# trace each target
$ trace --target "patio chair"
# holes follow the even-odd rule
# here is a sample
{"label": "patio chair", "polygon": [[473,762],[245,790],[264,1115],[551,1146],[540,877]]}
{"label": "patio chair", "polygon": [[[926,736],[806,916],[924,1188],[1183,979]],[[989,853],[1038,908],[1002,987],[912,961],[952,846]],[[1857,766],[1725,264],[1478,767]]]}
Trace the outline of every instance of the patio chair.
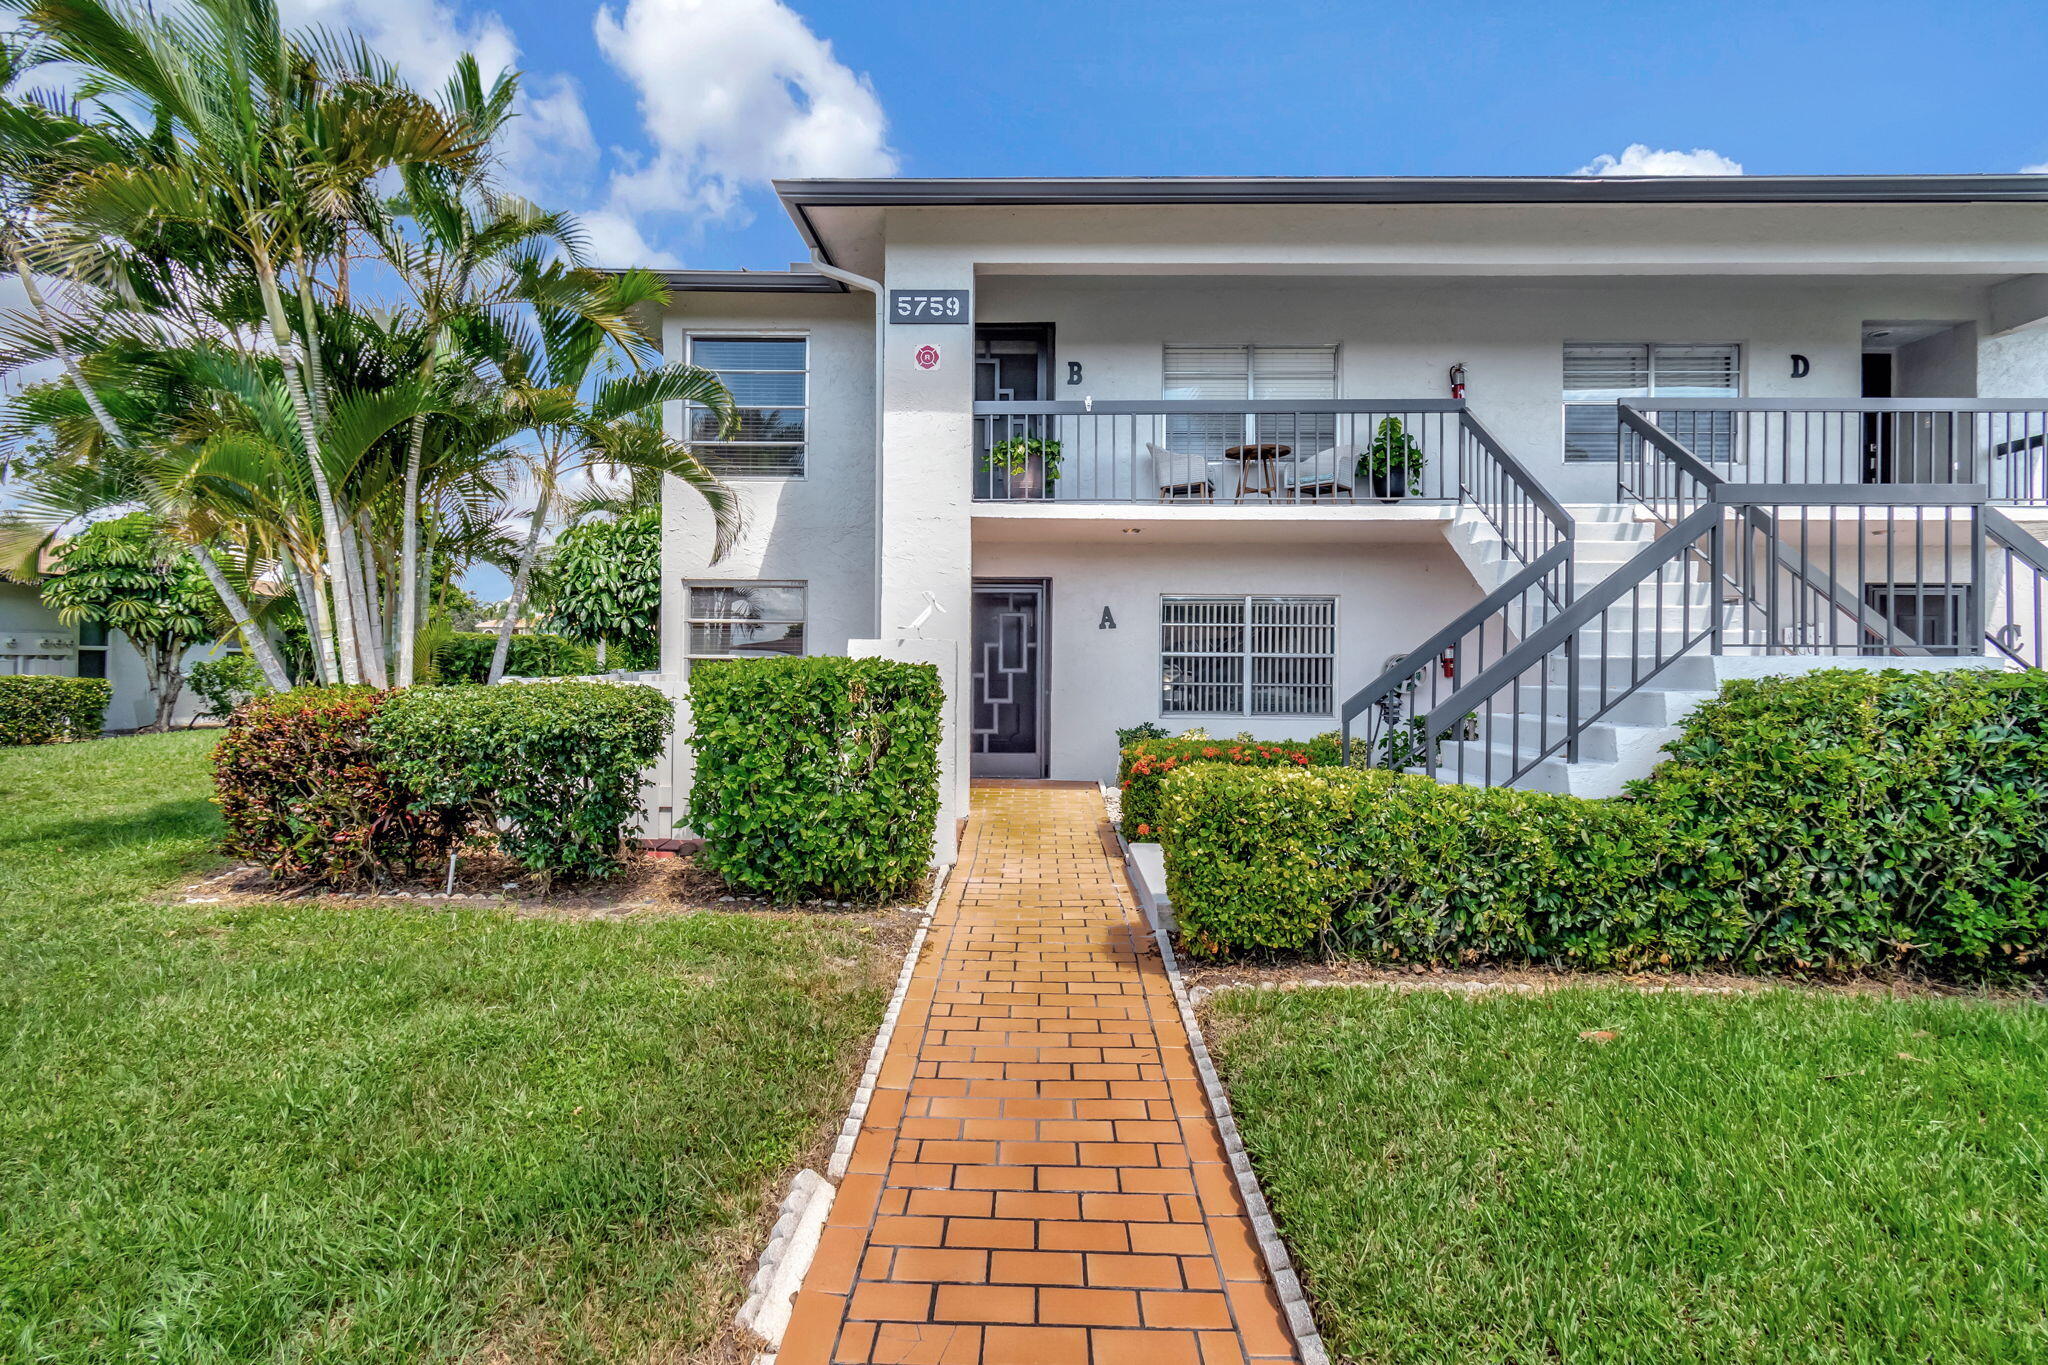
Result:
{"label": "patio chair", "polygon": [[1214,499],[1214,488],[1207,460],[1200,456],[1173,452],[1153,443],[1147,443],[1147,451],[1152,461],[1158,489],[1159,500],[1163,502],[1181,497],[1192,497],[1207,501]]}
{"label": "patio chair", "polygon": [[1313,455],[1282,462],[1280,469],[1285,486],[1296,496],[1354,496],[1358,450],[1356,444],[1340,444],[1322,450]]}

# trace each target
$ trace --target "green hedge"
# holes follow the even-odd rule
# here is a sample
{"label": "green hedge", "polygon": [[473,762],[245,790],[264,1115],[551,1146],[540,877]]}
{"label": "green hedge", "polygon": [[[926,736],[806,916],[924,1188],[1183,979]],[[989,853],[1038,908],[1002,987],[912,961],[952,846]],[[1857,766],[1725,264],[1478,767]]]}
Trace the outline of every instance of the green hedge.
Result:
{"label": "green hedge", "polygon": [[1169,893],[1191,949],[1200,953],[1318,948],[1401,962],[1549,961],[1580,965],[1854,970],[1875,966],[2037,966],[2048,941],[2048,674],[1969,671],[1945,674],[1832,671],[1729,685],[1690,719],[1669,760],[1617,801],[1452,786],[1384,772],[1318,768],[1278,773],[1199,763],[1165,781],[1162,810]]}
{"label": "green hedge", "polygon": [[1157,840],[1160,836],[1162,791],[1167,775],[1199,762],[1256,767],[1300,767],[1337,764],[1341,753],[1337,737],[1331,733],[1308,740],[1255,741],[1241,738],[1217,739],[1203,737],[1139,738],[1125,744],[1120,751],[1119,782],[1122,792],[1120,827],[1128,840]]}
{"label": "green hedge", "polygon": [[2048,674],[1974,669],[1946,673],[1828,670],[1791,678],[1732,682],[1695,713],[1652,776],[1630,787],[1633,802],[1665,815],[1694,845],[1671,872],[1670,883],[1711,908],[1732,897],[1739,915],[1694,914],[1683,931],[1707,959],[1837,967],[1890,962],[2009,961],[2041,952],[2048,921]]}
{"label": "green hedge", "polygon": [[111,699],[111,686],[107,680],[33,675],[0,676],[0,746],[43,744],[95,738],[102,733],[106,708]]}
{"label": "green hedge", "polygon": [[[593,674],[597,669],[594,649],[555,634],[516,634],[510,639],[506,675],[517,677],[566,677]],[[485,683],[497,639],[496,632],[455,632],[434,650],[433,662],[437,681],[450,684]]]}
{"label": "green hedge", "polygon": [[501,852],[545,876],[604,876],[618,870],[627,827],[638,812],[642,770],[660,758],[674,718],[671,703],[653,688],[592,682],[417,688],[394,694],[378,714],[372,729],[386,767],[415,793],[418,807],[465,807],[478,827],[494,832]]}
{"label": "green hedge", "polygon": [[786,902],[812,896],[877,902],[915,886],[929,865],[938,806],[938,760],[943,692],[935,667],[886,660],[816,657],[725,662],[693,669],[691,688],[695,767],[688,824],[705,842],[698,863],[738,888]]}
{"label": "green hedge", "polygon": [[424,809],[382,762],[370,734],[371,722],[390,695],[367,688],[329,687],[256,697],[235,711],[213,755],[216,795],[226,827],[223,851],[256,862],[281,881],[315,881],[347,886],[382,883],[400,870],[415,871],[447,854],[465,823],[461,809]]}

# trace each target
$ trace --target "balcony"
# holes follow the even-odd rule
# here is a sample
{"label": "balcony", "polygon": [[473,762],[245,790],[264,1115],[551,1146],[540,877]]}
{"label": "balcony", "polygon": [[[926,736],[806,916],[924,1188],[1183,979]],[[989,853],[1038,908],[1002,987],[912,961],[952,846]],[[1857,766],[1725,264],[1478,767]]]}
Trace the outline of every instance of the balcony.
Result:
{"label": "balcony", "polygon": [[[2048,507],[2048,400],[1848,400],[1646,399],[1625,401],[1622,406],[1655,424],[1730,483],[1765,485],[1982,485],[1991,501],[2019,507]],[[1626,485],[1631,462],[1644,458],[1640,441],[1631,441],[1624,422],[1620,455]]]}
{"label": "balcony", "polygon": [[1176,401],[977,402],[974,406],[974,495],[976,502],[1015,505],[1130,504],[1224,506],[1388,506],[1409,503],[1456,504],[1473,443],[1485,439],[1459,400],[1360,400],[1296,402]]}

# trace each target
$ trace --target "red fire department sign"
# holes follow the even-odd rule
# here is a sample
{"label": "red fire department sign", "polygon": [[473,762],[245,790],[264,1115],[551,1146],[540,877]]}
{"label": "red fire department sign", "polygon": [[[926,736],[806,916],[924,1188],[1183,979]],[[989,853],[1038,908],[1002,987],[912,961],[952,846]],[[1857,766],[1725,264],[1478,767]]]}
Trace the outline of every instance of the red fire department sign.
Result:
{"label": "red fire department sign", "polygon": [[940,350],[934,345],[926,344],[919,347],[914,354],[914,361],[920,369],[928,371],[936,370],[940,363]]}

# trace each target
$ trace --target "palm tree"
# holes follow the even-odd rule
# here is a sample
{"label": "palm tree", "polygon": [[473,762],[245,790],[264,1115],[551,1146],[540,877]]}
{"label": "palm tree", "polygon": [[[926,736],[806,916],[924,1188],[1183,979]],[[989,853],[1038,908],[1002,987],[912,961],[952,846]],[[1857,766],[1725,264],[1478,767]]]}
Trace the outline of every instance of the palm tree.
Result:
{"label": "palm tree", "polygon": [[[632,471],[677,477],[703,497],[713,512],[716,533],[713,560],[723,556],[738,528],[738,506],[729,489],[687,446],[666,436],[658,419],[666,403],[690,403],[709,409],[728,430],[735,419],[731,397],[712,373],[684,364],[652,364],[654,342],[638,330],[621,333],[600,319],[634,317],[643,307],[664,302],[667,291],[648,271],[630,271],[614,275],[550,266],[537,273],[553,277],[526,287],[527,297],[543,300],[533,311],[534,326],[497,332],[505,409],[530,442],[522,454],[525,470],[535,486],[535,501],[493,654],[488,681],[501,679],[544,533],[567,478],[575,474]],[[602,296],[603,306],[581,310],[553,303],[568,283]]]}
{"label": "palm tree", "polygon": [[326,446],[348,439],[331,428],[337,409],[323,371],[317,315],[341,284],[339,268],[351,227],[371,215],[371,185],[384,171],[431,164],[460,171],[479,155],[471,130],[404,86],[360,44],[297,37],[284,30],[273,0],[192,0],[164,14],[119,0],[5,0],[25,15],[53,56],[84,68],[95,91],[145,110],[152,133],[153,158],[100,164],[63,178],[50,192],[51,258],[66,274],[104,276],[109,241],[147,250],[170,238],[203,242],[253,275],[259,316],[279,364],[317,506],[334,639],[344,681],[357,682],[379,671],[370,652],[359,556],[349,546],[353,519],[336,498]]}

